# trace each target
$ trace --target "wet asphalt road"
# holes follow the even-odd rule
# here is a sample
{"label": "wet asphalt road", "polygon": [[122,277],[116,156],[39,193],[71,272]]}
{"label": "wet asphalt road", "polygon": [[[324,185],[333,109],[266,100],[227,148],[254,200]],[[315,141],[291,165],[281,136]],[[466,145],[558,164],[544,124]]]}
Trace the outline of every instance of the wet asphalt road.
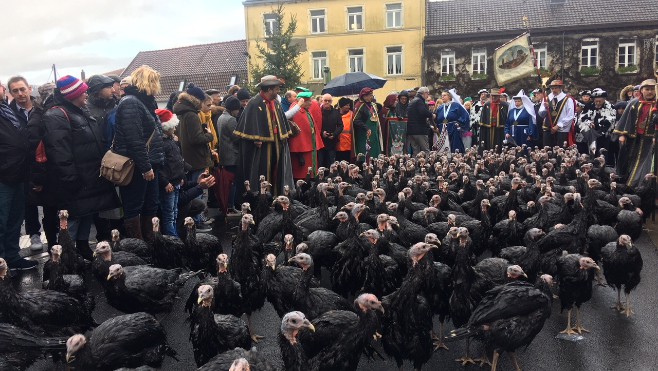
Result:
{"label": "wet asphalt road", "polygon": [[[543,329],[527,349],[520,349],[517,353],[523,370],[632,370],[637,371],[658,370],[655,356],[658,352],[658,319],[655,313],[658,305],[658,292],[654,287],[658,273],[658,252],[645,231],[636,243],[642,254],[644,261],[642,281],[631,297],[635,314],[629,319],[610,308],[616,300],[616,293],[609,287],[595,287],[592,300],[582,306],[583,325],[592,332],[577,340],[568,340],[556,338],[557,333],[566,327],[566,313],[561,314],[558,300],[553,302],[553,315],[547,320]],[[187,283],[179,292],[179,297],[170,313],[157,316],[166,329],[169,343],[177,352],[178,361],[166,357],[161,370],[196,370],[189,335],[189,323],[184,309],[184,303],[196,281],[196,277]],[[266,303],[265,307],[253,316],[258,334],[266,336],[257,346],[257,350],[282,367],[277,340],[280,320],[270,304]],[[474,366],[463,367],[454,360],[463,354],[464,343],[448,343],[449,350],[436,351],[429,363],[425,365],[424,370],[475,370],[481,368]],[[99,284],[90,279],[90,289],[96,296],[96,308],[93,316],[98,323],[122,313],[107,304]],[[363,358],[358,370],[397,370],[396,363],[391,359],[370,361]],[[26,288],[40,281],[41,265],[39,272],[25,273],[18,277]],[[498,370],[514,370],[508,356],[502,355]],[[53,364],[48,361],[39,361],[30,370],[53,370]],[[476,358],[482,349],[476,342],[471,348],[471,357]],[[225,251],[230,251],[230,240],[225,237]],[[410,363],[405,363],[403,370],[412,370]],[[438,332],[438,320],[434,327]],[[446,331],[452,328],[448,322]],[[47,258],[39,258],[42,262]]]}

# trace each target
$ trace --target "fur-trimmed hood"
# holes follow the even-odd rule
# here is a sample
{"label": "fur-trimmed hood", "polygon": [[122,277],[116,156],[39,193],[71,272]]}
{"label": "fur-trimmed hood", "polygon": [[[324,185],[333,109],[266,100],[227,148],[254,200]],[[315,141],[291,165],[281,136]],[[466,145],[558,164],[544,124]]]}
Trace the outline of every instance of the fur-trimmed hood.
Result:
{"label": "fur-trimmed hood", "polygon": [[626,96],[629,91],[633,91],[634,87],[633,85],[629,85],[625,87],[624,87],[620,93],[620,100],[624,101],[628,101],[628,99]]}
{"label": "fur-trimmed hood", "polygon": [[192,111],[190,112],[198,113],[200,109],[201,105],[201,101],[195,97],[183,91],[178,97],[177,101],[173,107],[173,111],[176,115],[180,115]]}
{"label": "fur-trimmed hood", "polygon": [[217,106],[213,105],[211,107],[211,113],[214,115],[220,115],[224,112],[225,108],[226,107],[221,106]]}

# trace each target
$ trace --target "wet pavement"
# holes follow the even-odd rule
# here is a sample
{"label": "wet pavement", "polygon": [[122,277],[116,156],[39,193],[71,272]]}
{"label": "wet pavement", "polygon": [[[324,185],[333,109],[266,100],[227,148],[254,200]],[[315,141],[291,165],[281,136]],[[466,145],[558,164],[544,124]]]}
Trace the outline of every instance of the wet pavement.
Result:
{"label": "wet pavement", "polygon": [[[547,320],[543,329],[527,349],[519,349],[517,353],[523,370],[633,370],[637,371],[658,370],[655,359],[658,348],[655,337],[658,333],[658,319],[655,313],[658,303],[658,291],[653,287],[658,273],[658,253],[653,242],[658,240],[658,225],[648,224],[647,229],[636,243],[644,259],[642,281],[632,295],[635,314],[629,319],[610,308],[616,301],[616,292],[608,287],[595,286],[592,300],[582,306],[583,325],[591,331],[578,341],[560,339],[555,337],[566,325],[566,313],[561,313],[558,300],[553,302],[553,315]],[[184,309],[184,303],[197,279],[193,278],[182,288],[171,312],[157,317],[165,327],[169,343],[177,352],[178,361],[166,357],[161,370],[192,370],[196,368],[189,339],[189,323]],[[282,367],[277,340],[280,320],[270,304],[266,303],[265,307],[253,316],[258,334],[266,336],[257,346],[258,351]],[[464,343],[448,343],[449,351],[436,351],[424,370],[476,370],[478,366],[463,367],[454,360],[463,354]],[[89,287],[96,299],[96,308],[92,316],[98,323],[122,313],[107,304],[105,297],[99,284],[89,277]],[[372,361],[363,358],[358,370],[398,370],[392,359]],[[27,272],[18,277],[26,288],[40,283],[41,265],[39,271]],[[513,366],[508,356],[502,355],[498,370],[512,370]],[[53,370],[53,364],[48,361],[39,361],[30,370]],[[478,357],[482,348],[477,343],[471,346],[471,356]],[[230,237],[224,234],[224,250],[230,252]],[[405,363],[403,370],[412,370],[410,363]],[[33,256],[42,263],[48,258]],[[446,332],[452,328],[448,322]],[[434,327],[438,332],[438,320]]]}

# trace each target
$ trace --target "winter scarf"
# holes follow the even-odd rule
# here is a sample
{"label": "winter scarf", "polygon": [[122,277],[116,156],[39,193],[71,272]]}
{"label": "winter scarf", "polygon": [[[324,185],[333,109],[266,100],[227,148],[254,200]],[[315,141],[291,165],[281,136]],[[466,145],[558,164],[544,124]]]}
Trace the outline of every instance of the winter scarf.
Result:
{"label": "winter scarf", "polygon": [[212,111],[210,111],[206,113],[200,111],[198,114],[202,125],[206,124],[210,130],[213,136],[213,140],[210,144],[211,151],[217,148],[218,143],[218,139],[215,126],[213,125],[212,116]]}

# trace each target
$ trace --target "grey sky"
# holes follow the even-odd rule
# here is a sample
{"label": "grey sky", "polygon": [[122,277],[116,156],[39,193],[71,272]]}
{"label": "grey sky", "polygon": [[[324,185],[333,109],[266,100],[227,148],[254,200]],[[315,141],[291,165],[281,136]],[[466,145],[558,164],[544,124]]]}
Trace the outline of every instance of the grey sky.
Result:
{"label": "grey sky", "polygon": [[241,39],[245,38],[244,12],[241,0],[186,0],[182,1],[156,0],[2,0],[2,14],[3,34],[0,38],[0,81],[5,83],[10,76],[19,74],[24,76],[30,84],[39,85],[52,79],[51,66],[56,63],[58,76],[69,74],[79,77],[82,68],[87,76],[126,67],[139,51],[171,48],[190,45]]}

